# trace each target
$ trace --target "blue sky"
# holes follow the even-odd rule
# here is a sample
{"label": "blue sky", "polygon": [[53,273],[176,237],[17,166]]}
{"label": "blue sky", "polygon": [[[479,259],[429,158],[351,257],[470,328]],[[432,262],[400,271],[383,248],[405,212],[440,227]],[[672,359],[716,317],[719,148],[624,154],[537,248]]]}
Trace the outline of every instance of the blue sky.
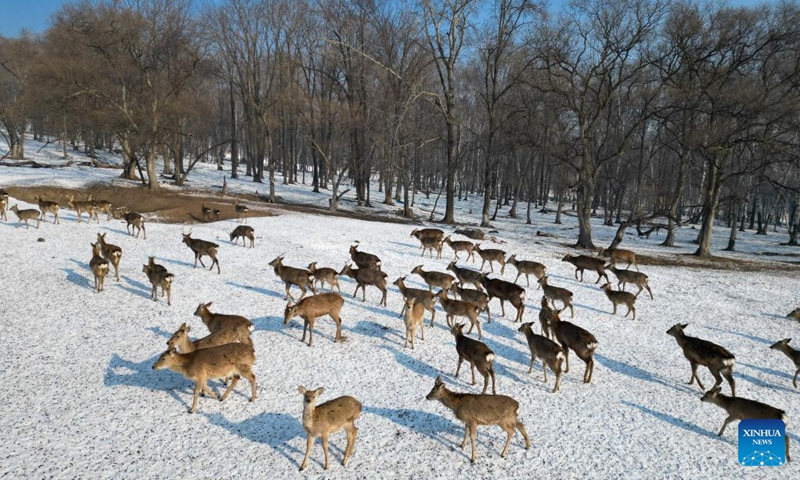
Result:
{"label": "blue sky", "polygon": [[[48,27],[51,14],[59,9],[61,5],[68,2],[64,0],[0,0],[0,36],[9,37],[17,36],[23,28],[39,34]],[[729,3],[737,5],[751,5],[778,0],[729,0]],[[566,0],[549,0],[551,8],[566,2]]]}

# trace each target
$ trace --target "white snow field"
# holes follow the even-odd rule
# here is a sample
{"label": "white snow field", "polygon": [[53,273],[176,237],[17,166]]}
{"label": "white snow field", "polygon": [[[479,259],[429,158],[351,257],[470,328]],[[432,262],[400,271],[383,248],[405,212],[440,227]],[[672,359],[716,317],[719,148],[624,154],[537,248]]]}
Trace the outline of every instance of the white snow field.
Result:
{"label": "white snow field", "polygon": [[[467,367],[454,379],[457,355],[440,306],[435,323],[413,349],[405,349],[400,292],[390,284],[387,308],[377,306],[380,292],[368,286],[366,303],[351,297],[356,283],[343,277],[343,342],[333,344],[334,324],[327,316],[317,321],[313,348],[301,343],[302,319],[283,324],[284,286],[266,263],[283,253],[287,265],[306,267],[310,262],[341,269],[353,244],[380,256],[390,281],[407,274],[409,286],[425,288],[419,276],[408,274],[416,264],[442,271],[453,257],[447,246],[441,259],[420,258],[419,243],[409,236],[412,226],[273,210],[276,216],[249,219],[258,236],[254,250],[232,245],[227,238],[236,221],[191,225],[193,236],[220,243],[221,274],[193,267],[193,254],[181,241],[183,225],[147,223],[147,239],[128,237],[120,220],[77,224],[74,212],[62,209],[60,226],[45,221],[40,229],[17,227],[13,213],[0,226],[0,369],[6,385],[0,401],[0,478],[574,478],[799,478],[798,460],[778,468],[741,467],[737,461],[737,423],[732,424],[721,438],[716,435],[726,415],[720,407],[700,402],[701,388],[687,385],[691,368],[673,338],[664,333],[675,323],[688,323],[687,333],[721,344],[736,355],[737,394],[785,409],[796,460],[800,443],[800,391],[792,387],[793,366],[786,356],[767,347],[788,336],[800,345],[800,324],[784,316],[800,304],[800,277],[796,266],[773,261],[792,257],[770,257],[762,270],[749,272],[643,265],[656,299],[639,295],[637,321],[611,314],[611,305],[589,272],[582,284],[574,279],[572,266],[561,261],[576,233],[573,217],[565,217],[565,225],[552,225],[553,215],[536,215],[532,227],[519,220],[497,218],[498,238],[507,243],[492,246],[547,265],[552,283],[575,291],[575,323],[591,331],[599,341],[592,384],[582,384],[584,365],[573,353],[559,393],[551,393],[554,377],[544,384],[539,361],[528,375],[529,351],[510,306],[502,317],[498,300],[491,303],[493,323],[483,321],[484,341],[495,351],[498,393],[516,398],[532,444],[529,451],[516,433],[506,459],[500,457],[506,434],[498,427],[479,427],[476,464],[469,464],[469,448],[460,450],[464,427],[441,403],[424,400],[438,374],[455,391],[481,393],[482,378],[472,387]],[[259,399],[250,404],[250,386],[244,379],[224,403],[201,396],[196,414],[188,414],[194,384],[175,372],[151,369],[173,331],[186,321],[195,339],[208,333],[199,318],[192,315],[199,303],[210,301],[212,311],[245,315],[253,321]],[[326,388],[321,401],[349,394],[363,402],[355,451],[346,468],[340,465],[346,443],[343,431],[331,436],[331,469],[324,473],[322,447],[316,443],[307,472],[298,474],[306,443],[298,385]],[[0,185],[79,185],[114,181],[118,171],[86,168],[35,169],[0,167]],[[98,231],[123,249],[120,283],[108,275],[105,292],[95,293],[88,264]],[[141,269],[151,254],[175,275],[172,306],[150,300],[150,284]],[[628,235],[623,246],[652,256],[691,251],[692,229],[682,228],[679,235],[680,247],[665,254],[656,236],[647,241]],[[745,252],[793,252],[776,244],[787,239],[784,233],[760,237],[740,233],[739,247]],[[193,189],[211,185],[221,178],[214,168],[202,165],[191,179]],[[526,322],[537,322],[540,291],[533,285],[527,289]],[[461,202],[458,219],[475,222],[477,205]],[[308,196],[309,186],[280,187],[283,198]],[[615,229],[595,224],[598,244],[607,244]],[[714,378],[701,366],[699,375],[708,389]],[[725,245],[726,229],[719,227],[714,246]],[[560,238],[534,237],[536,229],[559,234]],[[245,180],[228,184],[233,188],[257,188]],[[509,265],[503,278],[513,281],[517,271]],[[724,255],[759,260],[752,253]],[[221,394],[222,382],[209,382]]]}

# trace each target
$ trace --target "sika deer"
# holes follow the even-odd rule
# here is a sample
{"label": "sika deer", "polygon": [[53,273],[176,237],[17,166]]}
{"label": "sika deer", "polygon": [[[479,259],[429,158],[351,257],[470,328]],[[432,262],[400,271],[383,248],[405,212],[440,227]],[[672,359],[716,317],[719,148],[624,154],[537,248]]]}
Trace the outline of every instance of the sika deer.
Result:
{"label": "sika deer", "polygon": [[422,248],[422,257],[428,249],[431,251],[431,259],[433,256],[433,252],[436,251],[437,253],[436,259],[441,259],[442,245],[441,241],[425,238],[421,240]]}
{"label": "sika deer", "polygon": [[[457,252],[462,251],[468,253],[467,260],[472,259],[473,263],[475,261],[474,256],[474,249],[475,245],[471,242],[467,241],[454,241],[450,240],[451,236],[447,236],[444,241],[453,251],[456,259],[460,259]],[[455,261],[451,263],[452,265]]]}
{"label": "sika deer", "polygon": [[782,352],[792,360],[796,368],[793,379],[793,384],[794,388],[798,388],[797,378],[800,373],[800,350],[796,350],[789,346],[790,338],[788,338],[779,341],[769,347],[772,349],[777,350]]}
{"label": "sika deer", "polygon": [[787,315],[788,318],[792,318],[800,322],[800,308],[797,308],[788,314]]}
{"label": "sika deer", "polygon": [[358,268],[362,269],[367,268],[378,270],[380,270],[381,264],[381,260],[375,255],[364,252],[359,252],[356,245],[350,246],[350,254],[351,258]]}
{"label": "sika deer", "polygon": [[370,268],[365,268],[353,269],[348,262],[340,272],[340,275],[346,275],[356,280],[357,285],[353,295],[355,299],[358,289],[362,289],[362,302],[365,301],[365,287],[372,284],[382,292],[382,298],[379,305],[386,306],[386,300],[387,296],[386,283],[387,274],[379,270]]}
{"label": "sika deer", "polygon": [[457,267],[455,261],[451,261],[447,268],[447,270],[453,271],[461,284],[469,283],[475,286],[475,288],[482,291],[483,289],[482,281],[484,277],[484,273],[470,269]]}
{"label": "sika deer", "polygon": [[307,267],[314,277],[314,283],[319,282],[320,291],[324,291],[324,284],[327,282],[331,291],[335,285],[340,294],[341,290],[338,280],[339,273],[334,268],[323,267],[317,268],[316,265],[317,262],[313,262]]}
{"label": "sika deer", "polygon": [[602,288],[606,295],[613,305],[613,310],[612,315],[615,315],[617,310],[617,305],[622,304],[626,305],[628,309],[625,315],[626,318],[633,311],[633,320],[636,319],[635,301],[637,297],[631,293],[623,291],[614,291],[609,283],[605,283]]}
{"label": "sika deer", "polygon": [[513,283],[498,279],[490,279],[484,276],[482,283],[487,293],[489,300],[496,298],[500,299],[501,303],[501,311],[503,316],[505,316],[504,307],[504,303],[507,299],[517,310],[515,318],[515,322],[521,322],[525,307],[525,289]]}
{"label": "sika deer", "polygon": [[205,206],[205,203],[202,203],[202,205],[201,210],[203,219],[205,222],[209,222],[211,218],[212,213],[212,209],[208,207]]}
{"label": "sika deer", "polygon": [[152,286],[151,297],[154,301],[157,301],[157,288],[161,287],[161,294],[162,298],[166,292],[168,302],[168,306],[171,306],[171,286],[174,279],[174,275],[168,272],[163,265],[156,264],[153,257],[149,257],[149,263],[144,265],[142,272],[146,274]]}
{"label": "sika deer", "polygon": [[252,367],[256,359],[255,351],[252,345],[241,343],[230,343],[223,345],[201,349],[189,353],[181,354],[174,349],[166,350],[153,365],[153,370],[169,369],[181,374],[195,382],[193,401],[188,413],[194,413],[197,407],[198,397],[201,392],[212,397],[217,398],[216,392],[207,386],[207,381],[213,379],[225,379],[229,377],[234,377],[219,401],[224,401],[237,384],[241,375],[251,383],[251,402],[255,401],[257,397],[256,377],[252,371]]}
{"label": "sika deer", "polygon": [[[428,291],[421,289],[406,287],[404,281],[406,277],[399,277],[393,284],[397,286],[405,300],[409,299],[413,299],[417,305],[421,305],[432,314],[431,322],[431,326],[433,326],[435,318],[435,298],[431,291]],[[400,316],[403,317],[407,310],[407,305],[404,303],[403,309],[401,311]]]}
{"label": "sika deer", "polygon": [[221,210],[215,208],[214,210],[213,208],[213,214],[215,221],[219,221],[220,219],[221,214]]}
{"label": "sika deer", "polygon": [[444,233],[442,230],[433,228],[426,228],[422,229],[417,229],[413,230],[410,236],[417,238],[421,243],[424,239],[427,240],[432,240],[437,241],[441,243],[444,235]]}
{"label": "sika deer", "polygon": [[122,249],[118,246],[106,243],[105,240],[105,233],[103,234],[97,233],[97,242],[101,248],[102,256],[112,264],[115,270],[115,277],[117,282],[120,282],[118,270],[122,254]]}
{"label": "sika deer", "polygon": [[596,338],[591,333],[576,325],[566,321],[561,321],[560,316],[560,312],[555,311],[551,319],[551,330],[554,334],[556,339],[562,346],[565,357],[565,373],[569,373],[569,349],[572,349],[579,358],[586,363],[586,367],[583,380],[584,383],[590,383],[592,379],[594,363],[593,355],[598,345]]}
{"label": "sika deer", "polygon": [[727,349],[708,341],[685,335],[684,330],[689,324],[676,324],[665,333],[674,337],[690,364],[692,372],[689,384],[690,386],[696,379],[699,387],[705,390],[697,374],[697,367],[701,365],[706,366],[714,377],[716,381],[713,388],[720,386],[724,375],[731,388],[732,394],[735,398],[735,382],[732,374],[735,363],[735,357]]}
{"label": "sika deer", "polygon": [[190,353],[197,350],[233,343],[243,343],[252,345],[252,341],[249,336],[243,338],[234,330],[224,330],[210,334],[205,337],[192,341],[189,337],[190,327],[183,323],[167,342],[168,349],[176,349],[181,353]]}
{"label": "sika deer", "polygon": [[95,210],[96,214],[100,212],[106,213],[107,217],[107,221],[110,221],[112,217],[112,205],[109,201],[105,200],[92,200],[92,194],[90,194],[88,199],[92,204]]}
{"label": "sika deer", "polygon": [[464,288],[461,284],[454,283],[450,291],[459,296],[463,300],[475,304],[478,308],[479,313],[485,311],[487,312],[487,319],[490,324],[491,322],[491,316],[489,306],[489,296],[482,291]]}
{"label": "sika deer", "polygon": [[306,287],[310,288],[314,294],[317,294],[311,272],[305,269],[287,266],[282,265],[283,256],[279,256],[268,264],[274,267],[274,273],[284,281],[286,294],[285,299],[294,299],[290,293],[291,285],[297,285],[302,291],[301,300],[306,296]]}
{"label": "sika deer", "polygon": [[636,269],[638,273],[639,270],[636,261],[636,257],[634,252],[630,250],[620,249],[614,248],[616,249],[602,249],[599,255],[602,257],[609,257],[611,265],[615,266],[618,261],[628,262],[627,268],[628,270],[632,264]]}
{"label": "sika deer", "polygon": [[429,286],[429,291],[432,291],[433,286],[444,290],[448,290],[456,280],[453,276],[445,272],[427,271],[424,270],[420,264],[411,271],[412,274],[418,274]]}
{"label": "sika deer", "polygon": [[446,313],[447,324],[450,328],[455,324],[454,319],[456,316],[468,318],[471,324],[468,334],[472,332],[473,328],[477,326],[479,337],[477,338],[482,339],[482,330],[478,316],[479,312],[479,307],[471,302],[461,300],[449,299],[445,290],[440,290],[435,296],[439,298],[440,303]]}
{"label": "sika deer", "polygon": [[243,243],[243,247],[246,247],[246,239],[250,239],[250,248],[254,248],[254,230],[252,227],[245,225],[240,225],[235,228],[229,235],[230,239],[234,244],[238,244],[238,238],[242,238]]}
{"label": "sika deer", "polygon": [[99,292],[104,290],[104,281],[109,269],[109,262],[101,256],[101,245],[98,243],[91,244],[92,248],[92,257],[89,264],[94,275],[95,287],[96,291]]}
{"label": "sika deer", "polygon": [[9,195],[0,193],[0,218],[4,221],[8,221],[6,212],[8,204],[8,196]]}
{"label": "sika deer", "polygon": [[184,243],[194,252],[195,260],[194,269],[199,259],[202,267],[206,267],[202,261],[202,256],[208,256],[213,260],[209,270],[212,270],[214,265],[216,264],[218,268],[218,274],[220,274],[220,266],[217,258],[217,254],[219,246],[218,244],[208,241],[199,239],[193,239],[190,232],[189,234],[182,234]]}
{"label": "sika deer", "polygon": [[[728,414],[718,435],[721,436],[729,423],[736,420],[753,419],[774,419],[783,421],[785,425],[788,421],[785,411],[760,402],[743,398],[730,397],[720,393],[722,388],[715,386],[701,397],[702,402],[712,403],[726,410]],[[785,453],[787,461],[791,461],[789,449],[790,449],[790,439],[788,433],[785,438]]]}
{"label": "sika deer", "polygon": [[41,196],[36,196],[35,199],[37,201],[39,208],[41,212],[41,219],[46,222],[46,216],[47,212],[53,213],[54,218],[54,224],[59,224],[59,215],[58,217],[59,204],[55,202],[49,201],[44,200]]}
{"label": "sika deer", "polygon": [[468,435],[471,441],[471,462],[475,464],[476,458],[475,442],[478,425],[498,425],[507,433],[507,440],[501,455],[505,459],[515,430],[519,430],[525,440],[526,449],[530,449],[530,442],[524,426],[518,419],[519,403],[512,398],[502,395],[479,395],[453,392],[447,389],[441,377],[437,377],[433,388],[426,397],[427,400],[439,400],[443,405],[452,410],[456,418],[465,423],[465,432],[461,447],[465,449]]}
{"label": "sika deer", "polygon": [[557,311],[550,307],[547,297],[543,296],[541,300],[541,308],[539,314],[539,318],[542,334],[544,336],[551,340],[555,338],[552,326],[553,320],[553,315]]}
{"label": "sika deer", "polygon": [[[209,309],[213,302],[200,303],[193,314],[199,317],[206,326],[210,333],[217,333],[223,331],[230,330],[236,332],[240,339],[250,338],[251,333],[254,329],[252,322],[244,316],[216,313],[212,313]],[[245,342],[241,340],[245,343],[253,343],[251,342]]]}
{"label": "sika deer", "polygon": [[518,272],[517,276],[514,281],[515,284],[521,275],[525,274],[527,286],[530,286],[529,279],[529,275],[532,274],[538,279],[540,279],[546,275],[546,266],[538,262],[525,260],[516,260],[516,255],[514,254],[509,257],[506,261],[507,264],[514,265]]}
{"label": "sika deer", "polygon": [[565,359],[565,356],[561,346],[544,336],[535,334],[532,329],[533,323],[524,323],[519,327],[518,331],[523,333],[526,337],[531,354],[531,359],[529,369],[529,375],[532,371],[532,367],[537,357],[542,361],[544,377],[544,382],[547,383],[547,367],[549,366],[556,376],[555,386],[552,393],[555,393],[559,390],[561,381],[562,365]]}
{"label": "sika deer", "polygon": [[626,283],[630,283],[639,287],[639,289],[636,294],[637,298],[643,289],[647,290],[653,300],[653,295],[648,283],[648,276],[645,274],[628,270],[622,270],[618,269],[612,265],[606,266],[614,273],[618,280],[618,285],[624,292],[624,287]]}
{"label": "sika deer", "polygon": [[360,414],[362,406],[358,400],[350,396],[342,396],[316,406],[317,399],[325,390],[321,387],[315,390],[308,390],[302,386],[298,386],[298,392],[304,396],[302,421],[303,427],[307,434],[307,444],[305,456],[299,470],[304,471],[307,467],[313,445],[317,437],[321,437],[325,461],[324,467],[326,471],[329,467],[328,454],[328,436],[344,428],[347,438],[347,444],[342,462],[342,466],[346,466],[348,460],[353,452],[357,436],[358,428],[354,425]]}
{"label": "sika deer", "polygon": [[492,350],[485,344],[479,341],[466,337],[463,333],[464,324],[459,324],[453,323],[451,326],[451,334],[455,337],[457,354],[459,358],[455,378],[459,378],[460,368],[464,360],[468,361],[470,365],[472,376],[472,385],[476,385],[475,374],[476,367],[479,372],[484,378],[484,385],[482,394],[486,394],[489,379],[491,376],[492,386],[492,394],[496,394],[495,383],[495,374],[493,366],[494,354]]}
{"label": "sika deer", "polygon": [[288,302],[284,312],[284,324],[286,325],[294,316],[300,316],[304,321],[304,327],[301,342],[305,342],[306,330],[309,329],[309,338],[308,347],[312,346],[313,338],[313,332],[316,319],[324,315],[328,315],[333,319],[336,324],[336,330],[334,342],[338,342],[342,339],[341,332],[341,324],[340,311],[344,303],[344,301],[340,294],[332,292],[313,295],[301,300],[293,306]]}
{"label": "sika deer", "polygon": [[562,259],[562,261],[568,262],[574,265],[576,269],[575,272],[575,278],[578,279],[578,271],[581,274],[580,281],[583,282],[584,270],[589,270],[594,271],[598,274],[598,278],[595,283],[599,282],[601,278],[605,277],[607,283],[609,280],[605,270],[605,262],[601,259],[589,256],[583,255],[574,256],[570,255],[565,255]]}
{"label": "sika deer", "polygon": [[474,246],[474,249],[482,259],[482,263],[480,268],[481,272],[486,262],[489,263],[491,272],[494,273],[493,266],[493,262],[498,262],[501,266],[500,274],[503,276],[506,262],[505,259],[505,252],[498,249],[480,249],[480,242]]}
{"label": "sika deer", "polygon": [[74,194],[67,197],[69,206],[75,210],[78,218],[78,223],[82,223],[82,213],[87,211],[88,217],[87,223],[91,222],[91,218],[95,218],[98,224],[99,220],[96,209],[92,201],[89,200],[85,201],[74,201]]}
{"label": "sika deer", "polygon": [[408,347],[409,339],[413,350],[415,346],[414,340],[416,329],[419,328],[421,333],[421,338],[424,342],[424,330],[423,319],[426,306],[420,302],[416,302],[414,298],[404,298],[404,309],[405,313],[404,317],[404,321],[406,329],[405,343],[404,348]]}
{"label": "sika deer", "polygon": [[548,285],[548,277],[546,275],[537,281],[542,287],[545,297],[551,300],[555,307],[555,300],[562,302],[562,311],[568,307],[570,308],[571,314],[571,318],[574,318],[574,309],[572,301],[573,293],[570,291],[564,288]]}
{"label": "sika deer", "polygon": [[11,210],[18,218],[17,226],[24,220],[26,227],[26,231],[28,228],[28,220],[36,220],[37,224],[36,226],[37,230],[39,229],[41,212],[36,209],[27,209],[19,210],[17,205],[11,206]]}
{"label": "sika deer", "polygon": [[136,231],[135,235],[137,239],[139,237],[139,233],[144,232],[144,238],[146,241],[146,232],[145,227],[144,220],[143,216],[139,213],[135,212],[130,212],[126,206],[122,211],[122,217],[126,222],[126,230],[132,237]]}
{"label": "sika deer", "polygon": [[234,207],[237,217],[237,223],[247,223],[247,219],[249,214],[249,209],[247,206],[241,205],[238,199],[234,202]]}

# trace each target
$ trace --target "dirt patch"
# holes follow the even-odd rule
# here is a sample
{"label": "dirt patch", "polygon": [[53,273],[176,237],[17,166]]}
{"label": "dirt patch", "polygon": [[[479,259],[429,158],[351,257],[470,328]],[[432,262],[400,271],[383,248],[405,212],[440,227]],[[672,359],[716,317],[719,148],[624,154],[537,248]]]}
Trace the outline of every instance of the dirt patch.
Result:
{"label": "dirt patch", "polygon": [[32,187],[11,187],[5,188],[11,196],[35,204],[35,196],[40,195],[46,200],[58,202],[62,208],[68,208],[68,195],[74,195],[76,200],[86,200],[91,193],[94,200],[106,200],[112,203],[113,208],[127,206],[130,210],[142,213],[157,213],[157,222],[190,224],[203,222],[202,209],[203,202],[209,208],[220,210],[220,220],[237,219],[233,205],[234,199],[239,198],[250,208],[249,217],[261,217],[277,215],[258,204],[263,203],[254,196],[233,197],[216,195],[205,192],[188,190],[179,192],[172,190],[150,191],[144,187],[128,186],[116,186],[103,184],[81,189],[42,186]]}

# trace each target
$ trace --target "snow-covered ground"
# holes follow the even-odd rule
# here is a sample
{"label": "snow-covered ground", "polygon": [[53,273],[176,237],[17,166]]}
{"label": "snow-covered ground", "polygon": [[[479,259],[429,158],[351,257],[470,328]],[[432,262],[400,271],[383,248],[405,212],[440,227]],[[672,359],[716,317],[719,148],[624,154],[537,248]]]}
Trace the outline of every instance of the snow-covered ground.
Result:
{"label": "snow-covered ground", "polygon": [[[582,284],[574,279],[572,266],[560,260],[577,230],[570,216],[562,226],[551,226],[552,216],[535,216],[533,226],[505,218],[495,223],[505,244],[492,246],[547,264],[552,283],[575,291],[575,322],[594,333],[599,342],[592,385],[582,384],[583,364],[574,356],[557,395],[542,380],[540,363],[528,374],[529,351],[510,308],[502,318],[497,300],[491,304],[494,322],[483,324],[485,342],[495,351],[498,393],[515,397],[533,445],[527,452],[518,433],[505,460],[499,457],[506,435],[497,427],[481,427],[478,432],[478,462],[469,464],[469,450],[459,450],[464,426],[440,403],[424,400],[439,374],[453,390],[480,393],[481,383],[471,387],[467,370],[454,380],[457,356],[440,306],[436,324],[414,350],[405,349],[400,294],[395,286],[389,287],[388,308],[378,307],[379,292],[370,286],[365,304],[351,296],[356,283],[344,278],[343,342],[333,343],[334,324],[326,317],[317,322],[313,348],[301,343],[302,320],[283,325],[283,286],[266,263],[284,253],[286,265],[305,266],[312,261],[339,269],[348,258],[348,247],[358,241],[363,250],[380,255],[390,281],[407,274],[409,286],[425,287],[419,277],[408,273],[416,265],[443,270],[453,255],[446,246],[442,260],[423,258],[409,226],[278,211],[279,215],[249,220],[258,235],[254,250],[232,245],[228,238],[235,221],[193,225],[193,236],[219,242],[222,274],[192,268],[193,254],[181,241],[181,225],[148,223],[148,240],[129,237],[120,221],[77,224],[73,211],[61,210],[61,225],[43,223],[40,230],[15,227],[13,212],[0,226],[0,335],[0,371],[8,386],[0,404],[0,477],[249,478],[285,478],[297,471],[306,448],[297,386],[326,388],[321,400],[352,394],[363,403],[355,452],[346,469],[339,465],[346,441],[342,432],[332,436],[330,478],[543,478],[668,478],[794,478],[800,473],[797,462],[778,468],[746,468],[738,466],[735,423],[720,439],[716,435],[726,415],[721,408],[700,402],[700,388],[686,385],[691,371],[674,339],[664,332],[675,323],[690,323],[686,333],[722,344],[736,355],[737,394],[785,409],[795,450],[800,443],[800,391],[791,388],[792,365],[784,355],[767,347],[786,336],[800,339],[800,325],[783,316],[800,305],[800,280],[795,267],[746,272],[643,265],[656,299],[639,296],[637,321],[611,315],[611,305],[589,274]],[[255,324],[257,400],[249,404],[250,387],[244,379],[225,403],[201,397],[197,413],[189,416],[193,384],[177,373],[151,370],[172,332],[186,321],[195,338],[207,332],[199,318],[191,315],[199,303],[213,301],[212,311],[247,315]],[[0,168],[0,186],[54,184],[69,186],[112,181],[115,170]],[[95,293],[88,264],[98,231],[124,250],[119,283],[108,277],[105,292]],[[172,307],[149,299],[150,286],[141,268],[151,255],[175,274]],[[738,243],[744,251],[779,251],[778,236],[758,237],[745,232]],[[220,183],[219,172],[202,164],[192,177],[194,189]],[[624,245],[639,252],[659,255],[658,240],[627,236]],[[540,291],[529,287],[524,321],[536,322]],[[322,476],[322,448],[317,442],[306,476]],[[680,253],[692,251],[690,228],[679,230]],[[278,187],[281,197],[308,195],[302,186]],[[596,225],[597,243],[607,244],[615,229]],[[264,185],[229,181],[229,187],[264,191]],[[459,219],[472,222],[467,202],[460,203]],[[537,229],[559,234],[561,238],[533,237]],[[699,372],[707,388],[714,380],[704,367]],[[725,229],[720,228],[714,245],[725,245]],[[510,265],[503,277],[512,281],[517,272]],[[758,259],[756,255],[740,253],[741,258]]]}

